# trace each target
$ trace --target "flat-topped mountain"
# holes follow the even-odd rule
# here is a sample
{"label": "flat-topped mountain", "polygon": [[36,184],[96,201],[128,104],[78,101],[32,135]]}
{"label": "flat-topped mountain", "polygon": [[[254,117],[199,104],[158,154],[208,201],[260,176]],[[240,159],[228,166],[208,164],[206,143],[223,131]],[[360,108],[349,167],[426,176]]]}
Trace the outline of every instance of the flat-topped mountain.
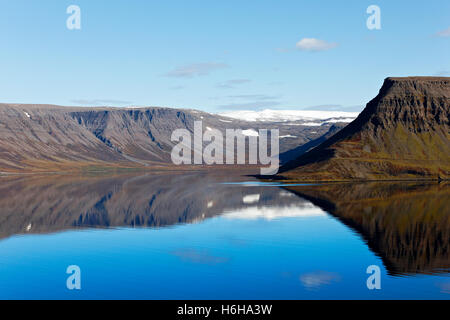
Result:
{"label": "flat-topped mountain", "polygon": [[288,179],[317,181],[318,180],[355,180],[420,179],[450,179],[450,77],[405,77],[403,78],[387,78],[378,94],[366,107],[356,120],[315,148],[291,161],[281,168],[282,175]]}
{"label": "flat-topped mountain", "polygon": [[263,122],[242,120],[195,110],[157,107],[140,108],[80,107],[66,107],[46,105],[0,104],[0,172],[24,172],[49,171],[87,170],[110,167],[114,168],[121,167],[134,168],[172,165],[171,158],[171,151],[176,142],[171,141],[171,133],[177,129],[186,129],[193,133],[194,121],[202,121],[204,130],[215,128],[225,133],[226,129],[241,129],[250,133],[262,129],[280,129],[280,152],[284,152],[306,143],[312,143],[328,132],[334,121],[342,121],[341,117],[328,123],[323,119],[312,127],[309,123],[311,119],[295,119],[289,122],[272,120]]}

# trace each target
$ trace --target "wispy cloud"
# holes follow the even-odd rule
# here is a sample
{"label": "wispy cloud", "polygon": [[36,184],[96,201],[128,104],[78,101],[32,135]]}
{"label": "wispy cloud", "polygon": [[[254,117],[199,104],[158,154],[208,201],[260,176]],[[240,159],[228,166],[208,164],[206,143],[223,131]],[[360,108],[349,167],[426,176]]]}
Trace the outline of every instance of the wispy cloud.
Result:
{"label": "wispy cloud", "polygon": [[354,112],[358,112],[365,108],[363,107],[365,106],[361,105],[345,106],[337,104],[331,104],[327,105],[319,105],[315,106],[303,107],[300,109],[305,110],[311,110],[330,111],[341,111]]}
{"label": "wispy cloud", "polygon": [[222,105],[217,107],[224,109],[232,109],[237,110],[241,109],[252,110],[270,107],[274,107],[279,105],[282,103],[279,101],[280,97],[279,96],[260,94],[243,94],[239,95],[229,95],[225,98],[230,99],[234,102]]}
{"label": "wispy cloud", "polygon": [[334,104],[331,104],[327,105],[319,105],[307,107],[303,107],[302,109],[307,110],[318,110],[333,111],[340,110],[344,107],[342,105]]}
{"label": "wispy cloud", "polygon": [[268,85],[273,86],[277,86],[282,85],[285,83],[281,81],[271,81],[273,82],[269,82]]}
{"label": "wispy cloud", "polygon": [[252,110],[264,108],[272,107],[282,104],[278,101],[254,101],[256,102],[240,103],[235,103],[227,104],[219,106],[219,108],[223,109],[246,110]]}
{"label": "wispy cloud", "polygon": [[249,83],[252,81],[248,79],[232,79],[218,84],[217,86],[218,88],[227,89],[231,89],[243,84]]}
{"label": "wispy cloud", "polygon": [[325,271],[315,271],[317,272],[306,273],[301,275],[299,279],[300,279],[300,281],[306,289],[311,290],[317,290],[321,287],[325,285],[328,285],[332,283],[340,280],[340,278],[339,274]]}
{"label": "wispy cloud", "polygon": [[174,86],[168,88],[171,90],[181,90],[185,88],[186,87],[182,86],[178,85],[179,86]]}
{"label": "wispy cloud", "polygon": [[229,66],[223,63],[207,62],[209,63],[197,63],[178,67],[164,75],[168,77],[183,78],[190,78],[198,76],[204,76],[209,74],[213,71],[220,69],[228,68]]}
{"label": "wispy cloud", "polygon": [[450,27],[446,29],[438,32],[437,31],[436,36],[443,37],[450,37]]}
{"label": "wispy cloud", "polygon": [[103,106],[110,105],[128,105],[134,103],[131,101],[120,100],[108,99],[75,99],[70,101],[74,103],[81,105]]}
{"label": "wispy cloud", "polygon": [[208,251],[204,250],[198,250],[193,248],[191,249],[186,249],[173,251],[172,254],[178,257],[183,260],[188,262],[195,263],[212,265],[229,262],[229,258],[211,255]]}
{"label": "wispy cloud", "polygon": [[448,70],[443,70],[441,71],[440,71],[436,73],[435,72],[435,76],[448,76],[450,75],[450,71]]}
{"label": "wispy cloud", "polygon": [[242,95],[231,95],[227,96],[228,98],[237,99],[256,100],[272,100],[280,98],[278,96],[274,96],[261,94],[244,94]]}
{"label": "wispy cloud", "polygon": [[304,38],[297,42],[296,47],[298,50],[315,52],[324,51],[334,48],[338,46],[338,44],[334,42],[327,42],[327,41],[314,38]]}

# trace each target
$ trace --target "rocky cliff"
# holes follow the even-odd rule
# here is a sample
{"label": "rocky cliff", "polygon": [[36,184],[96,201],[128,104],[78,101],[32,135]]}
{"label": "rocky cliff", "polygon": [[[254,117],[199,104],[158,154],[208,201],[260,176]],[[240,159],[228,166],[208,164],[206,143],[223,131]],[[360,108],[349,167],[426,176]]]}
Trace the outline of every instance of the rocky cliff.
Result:
{"label": "rocky cliff", "polygon": [[366,107],[356,120],[314,149],[287,163],[280,171],[285,178],[297,180],[356,180],[421,179],[450,179],[450,128],[449,124],[450,108],[450,77],[407,77],[405,78],[387,78],[378,94]]}
{"label": "rocky cliff", "polygon": [[0,172],[26,172],[49,171],[86,170],[111,167],[140,168],[172,164],[170,154],[175,143],[171,141],[171,134],[176,129],[186,129],[193,133],[194,121],[202,121],[204,130],[215,128],[225,134],[226,129],[254,130],[275,128],[280,130],[281,141],[280,152],[284,152],[318,138],[329,130],[331,123],[314,127],[302,125],[303,121],[281,122],[249,122],[195,110],[153,107],[147,108],[84,108],[41,105],[0,104]]}

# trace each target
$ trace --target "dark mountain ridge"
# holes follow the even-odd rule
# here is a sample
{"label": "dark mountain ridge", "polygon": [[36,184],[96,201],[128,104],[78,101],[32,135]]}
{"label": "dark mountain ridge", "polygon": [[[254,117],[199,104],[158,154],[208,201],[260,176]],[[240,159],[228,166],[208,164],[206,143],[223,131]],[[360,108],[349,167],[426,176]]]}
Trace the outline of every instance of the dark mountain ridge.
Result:
{"label": "dark mountain ridge", "polygon": [[312,150],[286,164],[280,171],[286,179],[315,180],[351,180],[356,179],[367,180],[408,179],[448,179],[450,175],[450,132],[449,128],[450,106],[450,77],[407,77],[405,78],[387,78],[378,94],[366,107],[356,120]]}

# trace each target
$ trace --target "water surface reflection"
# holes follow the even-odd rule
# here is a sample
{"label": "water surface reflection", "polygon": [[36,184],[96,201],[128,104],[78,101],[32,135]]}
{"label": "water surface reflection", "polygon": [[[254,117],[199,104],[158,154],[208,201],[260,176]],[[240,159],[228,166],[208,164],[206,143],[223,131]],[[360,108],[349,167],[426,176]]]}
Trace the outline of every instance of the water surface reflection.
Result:
{"label": "water surface reflection", "polygon": [[[449,273],[450,189],[447,183],[372,183],[281,186],[277,184],[264,184],[244,176],[201,172],[179,173],[160,172],[143,175],[87,176],[17,176],[0,177],[0,298],[72,298],[217,299],[273,299],[448,298]],[[85,289],[78,293],[68,292],[65,288],[65,268],[73,263],[86,270]],[[383,291],[369,291],[366,286],[366,267],[373,264],[380,265],[383,275]],[[32,279],[23,277],[33,271]]]}
{"label": "water surface reflection", "polygon": [[417,183],[413,182],[381,183],[373,183],[345,184],[327,184],[318,186],[300,187],[296,186],[288,188],[305,199],[327,211],[342,222],[358,232],[364,239],[372,251],[381,257],[391,275],[449,272],[450,268],[450,185],[445,183]]}
{"label": "water surface reflection", "polygon": [[286,215],[297,215],[293,208],[314,207],[311,203],[279,188],[264,188],[260,185],[249,188],[245,185],[230,185],[226,183],[238,180],[248,181],[248,177],[232,176],[196,172],[179,174],[167,173],[155,173],[144,175],[122,175],[101,177],[91,176],[54,176],[6,177],[0,178],[0,239],[16,234],[46,233],[78,228],[143,227],[161,227],[184,223],[194,223],[221,214],[243,210],[241,214],[257,217],[266,216],[270,218]]}

